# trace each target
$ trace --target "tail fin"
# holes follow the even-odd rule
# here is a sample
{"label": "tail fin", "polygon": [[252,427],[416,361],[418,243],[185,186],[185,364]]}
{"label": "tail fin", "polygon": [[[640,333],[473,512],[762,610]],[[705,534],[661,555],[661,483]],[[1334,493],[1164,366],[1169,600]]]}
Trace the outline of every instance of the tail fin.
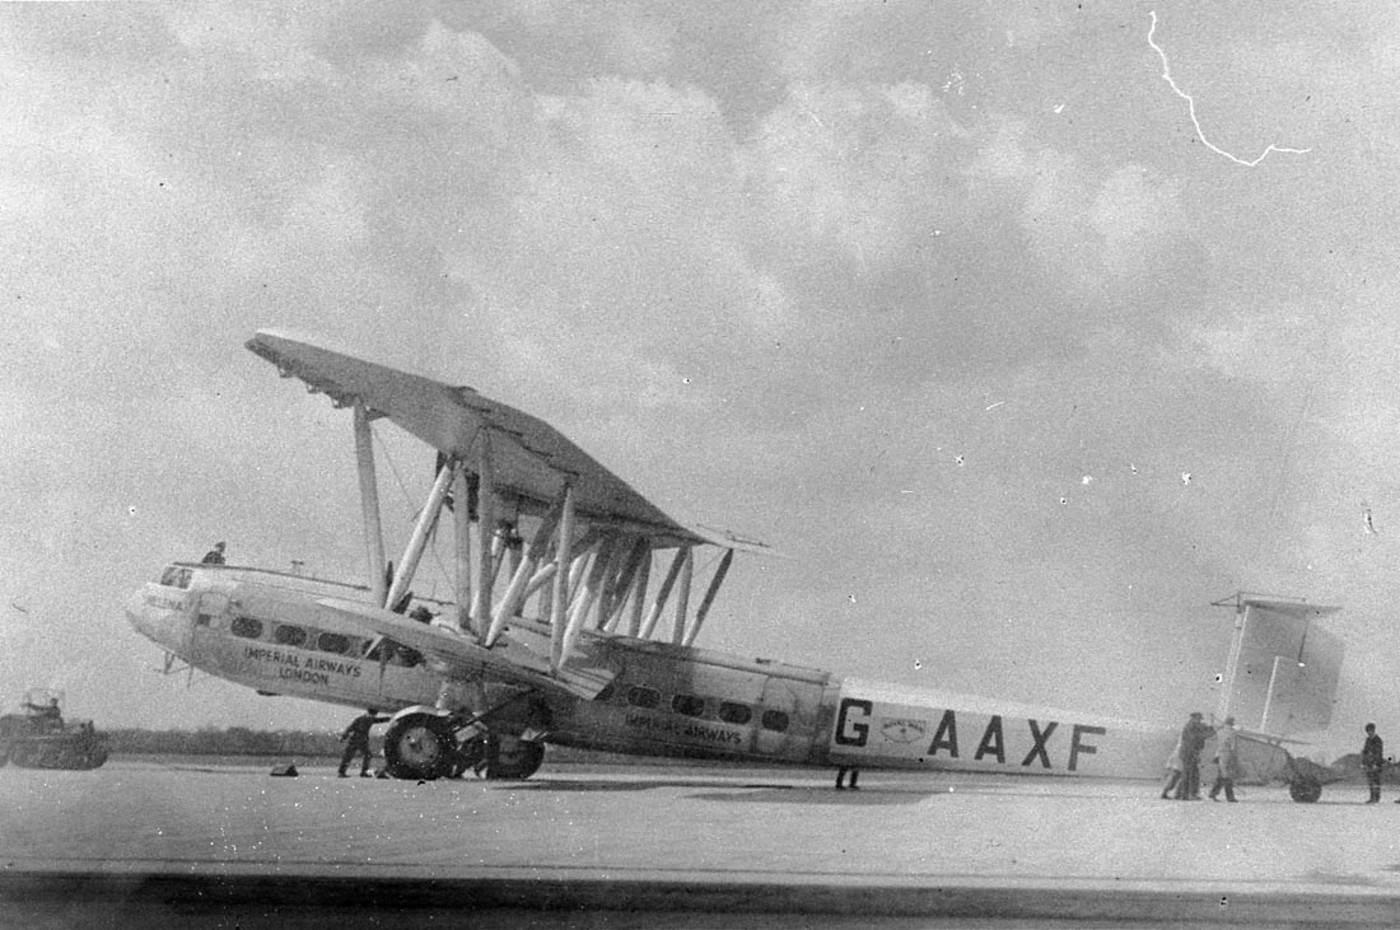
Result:
{"label": "tail fin", "polygon": [[1282,736],[1325,729],[1330,723],[1344,652],[1342,640],[1315,622],[1341,608],[1239,594],[1216,605],[1234,607],[1236,612],[1235,630],[1216,717],[1234,716],[1238,726],[1261,733]]}

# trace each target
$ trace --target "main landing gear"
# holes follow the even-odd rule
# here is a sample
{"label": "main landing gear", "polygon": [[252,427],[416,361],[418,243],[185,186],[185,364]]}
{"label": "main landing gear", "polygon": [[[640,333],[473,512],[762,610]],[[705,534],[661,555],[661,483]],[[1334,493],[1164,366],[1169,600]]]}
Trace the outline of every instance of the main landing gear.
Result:
{"label": "main landing gear", "polygon": [[543,742],[523,740],[517,737],[493,734],[483,737],[474,736],[459,744],[452,717],[425,713],[414,713],[395,720],[386,732],[384,748],[387,773],[396,778],[425,781],[445,777],[458,778],[471,769],[489,779],[526,779],[537,771],[544,758]]}

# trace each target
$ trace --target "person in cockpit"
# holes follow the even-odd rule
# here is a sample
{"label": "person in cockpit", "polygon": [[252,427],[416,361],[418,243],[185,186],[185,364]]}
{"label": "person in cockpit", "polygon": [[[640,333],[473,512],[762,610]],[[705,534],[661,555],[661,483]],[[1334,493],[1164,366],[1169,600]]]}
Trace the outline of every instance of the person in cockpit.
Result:
{"label": "person in cockpit", "polygon": [[220,565],[225,564],[225,557],[224,553],[226,544],[222,541],[218,541],[210,551],[203,556],[200,564],[205,564]]}

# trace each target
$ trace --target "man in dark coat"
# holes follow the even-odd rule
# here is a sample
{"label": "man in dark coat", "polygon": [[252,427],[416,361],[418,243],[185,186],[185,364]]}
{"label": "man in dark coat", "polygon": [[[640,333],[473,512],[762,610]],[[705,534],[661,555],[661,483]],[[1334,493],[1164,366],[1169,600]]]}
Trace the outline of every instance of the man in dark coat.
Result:
{"label": "man in dark coat", "polygon": [[349,724],[339,738],[347,743],[338,770],[339,777],[347,777],[347,767],[357,754],[363,756],[362,763],[361,777],[369,777],[369,770],[372,758],[372,753],[369,740],[371,727],[387,721],[391,718],[378,716],[377,708],[368,708],[366,713],[357,717]]}
{"label": "man in dark coat", "polygon": [[1202,750],[1208,738],[1214,733],[1214,729],[1203,723],[1201,712],[1193,712],[1183,729],[1181,737],[1181,751],[1182,777],[1176,789],[1176,798],[1182,800],[1201,800],[1200,791],[1200,759]]}
{"label": "man in dark coat", "polygon": [[225,551],[226,545],[224,541],[219,541],[215,545],[201,560],[202,564],[222,565],[225,564]]}
{"label": "man in dark coat", "polygon": [[1369,798],[1365,803],[1378,803],[1380,799],[1380,790],[1381,776],[1384,765],[1384,755],[1383,740],[1376,732],[1375,723],[1367,723],[1364,728],[1367,735],[1361,751],[1361,762],[1369,789]]}

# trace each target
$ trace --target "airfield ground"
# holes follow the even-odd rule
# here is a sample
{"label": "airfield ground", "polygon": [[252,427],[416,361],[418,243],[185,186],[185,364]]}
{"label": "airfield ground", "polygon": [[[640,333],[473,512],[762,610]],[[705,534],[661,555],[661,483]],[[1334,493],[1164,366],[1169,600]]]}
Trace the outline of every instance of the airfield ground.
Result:
{"label": "airfield ground", "polygon": [[1070,926],[1257,924],[1271,926],[1400,925],[1400,804],[1365,805],[1360,786],[1330,785],[1317,805],[1294,804],[1282,787],[1242,789],[1239,804],[1163,802],[1152,783],[963,778],[866,772],[859,792],[836,792],[830,774],[806,770],[588,766],[547,767],[529,782],[341,780],[325,764],[301,766],[299,778],[271,778],[267,767],[115,761],[92,773],[0,769],[0,927],[147,926],[174,920],[182,927],[433,926],[471,922],[471,926],[600,927]]}

